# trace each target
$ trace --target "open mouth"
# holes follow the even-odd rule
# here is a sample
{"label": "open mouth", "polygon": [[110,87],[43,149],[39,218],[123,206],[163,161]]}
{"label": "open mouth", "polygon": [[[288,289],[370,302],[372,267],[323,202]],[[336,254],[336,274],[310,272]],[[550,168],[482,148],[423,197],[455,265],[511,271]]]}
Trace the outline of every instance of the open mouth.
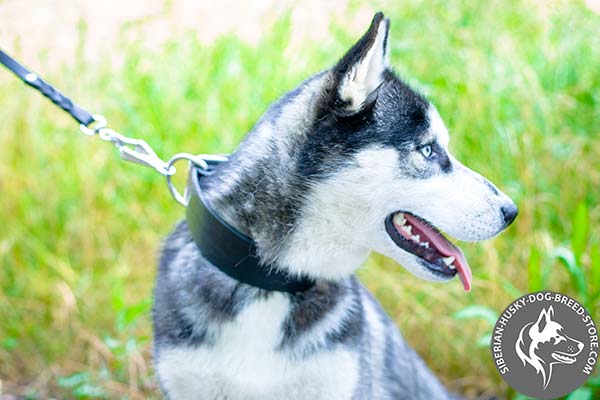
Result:
{"label": "open mouth", "polygon": [[443,234],[431,224],[418,216],[402,211],[398,211],[387,217],[385,223],[387,232],[398,247],[420,258],[421,264],[428,268],[433,274],[443,278],[451,278],[458,274],[466,291],[471,289],[472,272],[461,250],[445,238]]}
{"label": "open mouth", "polygon": [[554,359],[562,363],[568,364],[572,364],[577,361],[576,360],[575,358],[568,355],[562,352],[553,352],[551,355]]}

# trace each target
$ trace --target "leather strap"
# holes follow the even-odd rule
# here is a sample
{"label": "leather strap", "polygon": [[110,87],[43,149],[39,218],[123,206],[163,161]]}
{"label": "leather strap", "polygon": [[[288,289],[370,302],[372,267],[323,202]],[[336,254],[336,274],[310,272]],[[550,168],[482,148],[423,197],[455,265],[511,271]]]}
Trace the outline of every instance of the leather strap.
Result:
{"label": "leather strap", "polygon": [[94,121],[94,117],[87,111],[71,101],[71,100],[42,79],[36,74],[30,71],[7,54],[0,49],[0,63],[2,64],[28,85],[39,91],[45,96],[68,113],[77,121],[84,126],[88,126]]}
{"label": "leather strap", "polygon": [[[204,198],[201,186],[203,176],[207,173],[192,165],[190,172],[188,186],[189,203],[186,210],[186,220],[192,236],[202,255],[216,267],[229,276],[241,282],[266,290],[294,293],[304,291],[314,286],[315,282],[308,277],[294,278],[272,266],[263,264],[257,255],[257,248],[255,242],[250,238],[240,233],[220,218],[209,206]],[[217,163],[212,163],[213,167]]]}

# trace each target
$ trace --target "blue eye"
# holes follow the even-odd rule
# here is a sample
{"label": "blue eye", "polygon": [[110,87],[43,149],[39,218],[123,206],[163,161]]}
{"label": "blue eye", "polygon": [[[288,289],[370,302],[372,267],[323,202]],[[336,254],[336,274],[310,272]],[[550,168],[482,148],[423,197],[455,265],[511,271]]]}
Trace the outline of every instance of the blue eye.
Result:
{"label": "blue eye", "polygon": [[431,145],[426,145],[422,147],[419,150],[424,157],[426,158],[430,158],[432,154],[432,149]]}

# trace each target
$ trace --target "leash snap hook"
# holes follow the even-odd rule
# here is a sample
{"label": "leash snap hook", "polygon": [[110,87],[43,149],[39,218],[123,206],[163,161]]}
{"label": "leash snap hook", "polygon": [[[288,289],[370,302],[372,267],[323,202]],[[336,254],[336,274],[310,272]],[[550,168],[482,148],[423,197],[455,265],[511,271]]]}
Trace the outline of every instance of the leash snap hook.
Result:
{"label": "leash snap hook", "polygon": [[117,148],[121,157],[125,160],[155,169],[159,173],[164,176],[169,176],[175,174],[176,170],[173,166],[165,162],[159,157],[145,140],[130,138],[109,129],[104,129],[100,131],[100,135],[103,140],[112,141]]}

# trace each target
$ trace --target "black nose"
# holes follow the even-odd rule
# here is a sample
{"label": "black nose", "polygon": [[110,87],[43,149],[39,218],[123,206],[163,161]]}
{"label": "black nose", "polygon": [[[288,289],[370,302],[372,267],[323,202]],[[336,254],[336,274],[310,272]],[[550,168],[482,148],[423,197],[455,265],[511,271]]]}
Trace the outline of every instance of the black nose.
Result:
{"label": "black nose", "polygon": [[515,219],[517,217],[518,213],[518,209],[516,205],[512,203],[511,204],[504,206],[501,207],[501,211],[504,219],[505,225],[506,226],[510,225]]}

